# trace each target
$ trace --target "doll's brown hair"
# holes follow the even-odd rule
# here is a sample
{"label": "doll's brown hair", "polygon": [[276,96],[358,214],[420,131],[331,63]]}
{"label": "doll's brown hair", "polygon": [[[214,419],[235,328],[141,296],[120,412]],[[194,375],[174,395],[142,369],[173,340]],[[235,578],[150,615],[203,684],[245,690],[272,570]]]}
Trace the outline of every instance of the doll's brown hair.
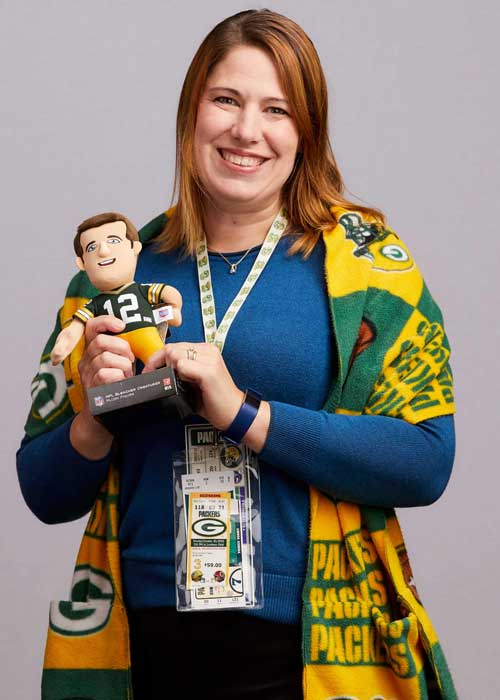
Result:
{"label": "doll's brown hair", "polygon": [[344,184],[332,150],[328,134],[328,98],[326,82],[319,57],[312,42],[302,28],[289,18],[267,9],[242,11],[224,20],[214,27],[200,45],[188,69],[181,92],[177,114],[175,190],[177,194],[177,206],[157,240],[159,249],[165,251],[181,247],[189,254],[193,254],[203,235],[203,207],[205,196],[197,170],[194,155],[194,138],[198,108],[210,72],[234,47],[251,46],[264,50],[274,63],[291,108],[291,114],[296,123],[300,139],[300,147],[293,170],[283,188],[282,201],[288,212],[289,232],[299,232],[290,252],[300,252],[307,258],[323,231],[331,228],[336,222],[330,208],[333,204],[365,213],[384,223],[384,215],[377,209],[352,203],[343,196]]}
{"label": "doll's brown hair", "polygon": [[87,230],[93,228],[109,223],[119,221],[123,221],[126,226],[126,236],[131,242],[133,246],[133,242],[139,240],[139,235],[137,229],[128,218],[121,214],[116,212],[108,212],[106,213],[98,214],[83,221],[78,227],[73,244],[76,255],[81,258],[83,257],[83,249],[80,240],[81,235]]}

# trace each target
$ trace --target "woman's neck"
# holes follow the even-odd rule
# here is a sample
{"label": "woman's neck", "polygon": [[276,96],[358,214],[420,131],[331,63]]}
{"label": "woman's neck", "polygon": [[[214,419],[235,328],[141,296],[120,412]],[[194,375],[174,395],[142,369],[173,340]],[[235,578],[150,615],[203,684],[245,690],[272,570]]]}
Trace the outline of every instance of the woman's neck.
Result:
{"label": "woman's neck", "polygon": [[239,212],[223,211],[212,205],[206,207],[204,215],[205,232],[208,248],[218,252],[227,253],[245,250],[263,243],[270,228],[280,209],[279,203],[275,203],[267,208],[254,212]]}

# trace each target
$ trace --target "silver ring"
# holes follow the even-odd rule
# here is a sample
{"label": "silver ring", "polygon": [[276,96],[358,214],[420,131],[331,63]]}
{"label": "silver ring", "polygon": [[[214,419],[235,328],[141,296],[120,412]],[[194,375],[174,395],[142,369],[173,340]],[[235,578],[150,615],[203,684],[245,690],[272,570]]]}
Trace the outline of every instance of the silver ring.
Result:
{"label": "silver ring", "polygon": [[190,360],[196,360],[197,353],[196,349],[192,348],[189,348],[186,350],[187,354],[187,359]]}

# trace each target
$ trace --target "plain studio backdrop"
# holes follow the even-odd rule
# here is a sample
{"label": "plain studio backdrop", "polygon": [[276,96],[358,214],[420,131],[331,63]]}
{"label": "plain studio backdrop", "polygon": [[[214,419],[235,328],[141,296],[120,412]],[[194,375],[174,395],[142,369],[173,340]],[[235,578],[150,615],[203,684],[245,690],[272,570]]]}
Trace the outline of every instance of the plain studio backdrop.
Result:
{"label": "plain studio backdrop", "polygon": [[[330,87],[332,143],[350,193],[381,208],[413,253],[445,317],[456,383],[457,456],[451,481],[443,497],[433,506],[399,511],[420,593],[437,629],[462,699],[493,698],[499,695],[498,652],[499,490],[498,366],[499,164],[498,29],[500,18],[498,2],[354,0],[272,2],[269,7],[292,17],[307,31],[318,49]],[[16,480],[15,455],[29,407],[30,382],[74,268],[72,239],[76,225],[85,217],[108,209],[122,211],[139,226],[170,205],[174,159],[175,112],[182,80],[193,53],[209,29],[221,19],[250,5],[239,2],[96,0],[0,0],[0,76],[2,268],[2,391],[1,618],[1,696],[13,700],[38,699],[49,600],[67,597],[84,521],[51,527],[38,522],[25,506]]]}

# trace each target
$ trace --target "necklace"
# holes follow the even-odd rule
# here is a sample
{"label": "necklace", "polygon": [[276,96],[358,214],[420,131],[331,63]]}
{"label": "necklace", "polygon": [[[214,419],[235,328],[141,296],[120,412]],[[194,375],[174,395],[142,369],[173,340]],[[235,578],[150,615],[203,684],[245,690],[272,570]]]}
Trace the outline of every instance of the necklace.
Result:
{"label": "necklace", "polygon": [[238,265],[243,261],[248,254],[252,248],[254,246],[251,246],[237,262],[233,263],[225,257],[222,253],[218,251],[213,251],[218,253],[224,260],[229,266],[229,274],[234,274],[237,270]]}
{"label": "necklace", "polygon": [[[235,298],[234,298],[221,321],[217,323],[208,252],[205,236],[196,251],[198,280],[200,296],[200,301],[205,339],[206,343],[214,343],[222,353],[227,335],[232,324],[241,307],[251,292],[253,287],[265,268],[283,233],[286,229],[288,222],[286,212],[283,208],[273,222],[260,249],[258,256]],[[225,260],[230,266],[230,274],[232,265],[237,267],[243,258],[235,263]],[[222,254],[218,253],[221,257],[226,258]],[[243,256],[247,255],[251,247]]]}

